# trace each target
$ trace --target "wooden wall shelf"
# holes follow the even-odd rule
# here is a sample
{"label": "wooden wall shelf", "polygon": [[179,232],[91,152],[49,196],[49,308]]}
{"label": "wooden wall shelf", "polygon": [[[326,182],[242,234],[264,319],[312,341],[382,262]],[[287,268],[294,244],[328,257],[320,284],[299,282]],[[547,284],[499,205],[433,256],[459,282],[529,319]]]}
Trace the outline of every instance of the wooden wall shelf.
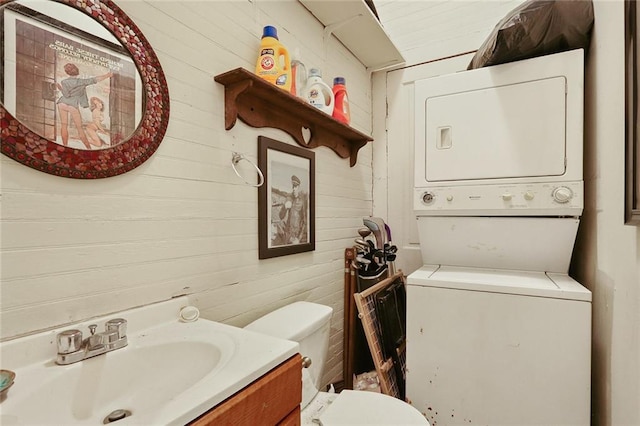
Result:
{"label": "wooden wall shelf", "polygon": [[291,135],[299,145],[311,149],[321,146],[330,147],[340,158],[349,158],[351,168],[356,164],[358,151],[369,142],[374,139],[342,123],[296,97],[242,68],[238,68],[213,77],[215,81],[225,86],[225,129],[230,130],[235,124],[238,117],[246,124],[255,128],[268,127],[280,129]]}

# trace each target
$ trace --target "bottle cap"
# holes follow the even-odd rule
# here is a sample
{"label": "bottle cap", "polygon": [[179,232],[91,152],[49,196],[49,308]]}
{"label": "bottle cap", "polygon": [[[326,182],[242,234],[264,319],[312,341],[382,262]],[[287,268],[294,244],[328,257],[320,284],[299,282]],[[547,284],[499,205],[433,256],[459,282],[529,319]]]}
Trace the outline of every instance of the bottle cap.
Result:
{"label": "bottle cap", "polygon": [[322,77],[322,74],[320,70],[316,68],[311,68],[309,71],[309,77],[317,76],[318,77]]}
{"label": "bottle cap", "polygon": [[338,84],[345,85],[346,83],[345,78],[343,77],[335,77],[333,83],[335,85],[340,85]]}
{"label": "bottle cap", "polygon": [[185,322],[192,322],[196,321],[199,317],[200,313],[198,308],[194,306],[184,306],[180,311],[180,319]]}
{"label": "bottle cap", "polygon": [[265,26],[263,30],[263,33],[262,38],[267,37],[272,37],[276,39],[278,39],[277,33],[277,29],[275,27],[271,26]]}

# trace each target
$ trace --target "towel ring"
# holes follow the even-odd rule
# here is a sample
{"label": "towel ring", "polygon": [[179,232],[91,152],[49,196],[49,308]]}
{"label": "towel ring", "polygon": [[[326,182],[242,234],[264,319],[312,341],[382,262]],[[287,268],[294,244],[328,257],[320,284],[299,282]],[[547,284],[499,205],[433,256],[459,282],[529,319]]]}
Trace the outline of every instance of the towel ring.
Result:
{"label": "towel ring", "polygon": [[[232,167],[237,176],[241,178],[246,184],[255,187],[259,187],[263,185],[264,181],[264,176],[262,172],[259,167],[243,155],[234,151],[232,154]],[[249,182],[241,176],[236,167],[236,166],[242,159],[250,163],[256,170],[259,176],[259,184],[253,184]]]}

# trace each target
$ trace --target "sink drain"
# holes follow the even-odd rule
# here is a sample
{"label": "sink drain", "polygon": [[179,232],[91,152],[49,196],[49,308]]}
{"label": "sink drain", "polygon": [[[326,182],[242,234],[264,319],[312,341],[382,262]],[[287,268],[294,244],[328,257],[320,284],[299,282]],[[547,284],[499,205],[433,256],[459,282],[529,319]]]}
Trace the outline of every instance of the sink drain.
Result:
{"label": "sink drain", "polygon": [[132,412],[128,410],[121,409],[117,409],[107,415],[103,421],[103,424],[107,424],[112,423],[132,415]]}

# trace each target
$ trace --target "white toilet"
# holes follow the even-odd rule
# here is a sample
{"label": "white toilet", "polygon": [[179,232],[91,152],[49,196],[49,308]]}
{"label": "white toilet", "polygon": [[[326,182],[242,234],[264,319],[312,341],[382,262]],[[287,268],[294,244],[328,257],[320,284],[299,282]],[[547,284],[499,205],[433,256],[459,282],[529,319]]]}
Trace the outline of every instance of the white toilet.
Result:
{"label": "white toilet", "polygon": [[425,417],[416,409],[403,401],[387,395],[372,392],[344,390],[339,394],[320,392],[319,385],[328,350],[330,325],[332,307],[308,302],[295,302],[272,312],[247,325],[245,329],[293,341],[298,342],[303,360],[307,358],[311,360],[309,367],[303,369],[303,377],[301,413],[302,425],[319,424],[323,426],[346,425],[430,425]]}

